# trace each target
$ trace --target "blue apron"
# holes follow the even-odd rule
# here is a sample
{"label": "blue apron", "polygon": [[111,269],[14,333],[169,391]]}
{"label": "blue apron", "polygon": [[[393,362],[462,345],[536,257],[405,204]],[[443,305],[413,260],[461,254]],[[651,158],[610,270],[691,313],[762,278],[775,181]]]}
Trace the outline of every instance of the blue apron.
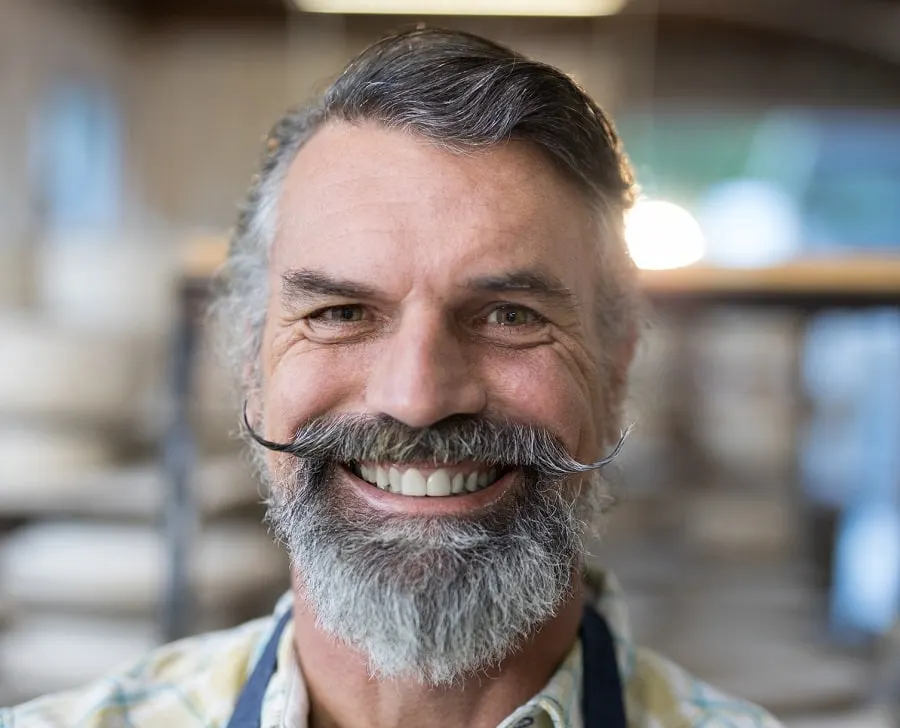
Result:
{"label": "blue apron", "polygon": [[[588,605],[584,611],[580,633],[583,651],[583,716],[585,728],[626,728],[623,696],[613,640],[605,619]],[[227,728],[260,728],[262,701],[269,682],[277,667],[277,654],[279,639],[292,613],[290,609],[281,619],[239,697]]]}

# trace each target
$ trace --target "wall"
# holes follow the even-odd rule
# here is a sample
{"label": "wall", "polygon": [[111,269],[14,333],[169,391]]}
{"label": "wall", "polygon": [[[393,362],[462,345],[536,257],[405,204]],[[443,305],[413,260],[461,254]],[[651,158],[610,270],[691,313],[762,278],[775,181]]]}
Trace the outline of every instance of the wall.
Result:
{"label": "wall", "polygon": [[128,34],[125,28],[112,17],[102,12],[83,8],[80,3],[67,3],[60,0],[0,0],[0,147],[0,247],[19,244],[36,236],[40,228],[39,211],[33,195],[33,181],[29,175],[30,128],[34,121],[35,109],[52,84],[62,79],[85,80],[105,84],[118,95],[126,87],[128,79],[127,51]]}
{"label": "wall", "polygon": [[[340,19],[304,16],[286,28],[239,32],[231,30],[183,30],[157,34],[143,41],[130,113],[135,168],[141,179],[141,192],[147,207],[162,218],[181,225],[227,228],[233,221],[236,206],[255,167],[261,137],[285,109],[307,99],[354,54],[396,22],[346,22]],[[549,33],[529,24],[522,30],[507,27],[491,35],[566,69],[601,98],[615,96],[616,59],[593,32],[583,32],[574,38],[558,30]]]}

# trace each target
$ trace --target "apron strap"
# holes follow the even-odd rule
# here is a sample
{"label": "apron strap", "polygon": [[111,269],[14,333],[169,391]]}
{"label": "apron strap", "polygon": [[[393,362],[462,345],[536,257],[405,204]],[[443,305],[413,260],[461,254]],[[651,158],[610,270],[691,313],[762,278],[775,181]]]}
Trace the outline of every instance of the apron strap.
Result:
{"label": "apron strap", "polygon": [[627,728],[623,691],[618,667],[614,640],[605,619],[588,604],[584,608],[580,635],[582,644],[583,676],[582,692],[584,724],[585,728]]}
{"label": "apron strap", "polygon": [[[625,717],[623,694],[618,669],[614,642],[605,619],[590,606],[585,606],[580,633],[583,656],[583,711],[585,728],[627,728]],[[289,611],[281,618],[255,666],[239,697],[226,728],[260,728],[261,710],[265,692],[277,665],[277,654],[280,638],[293,613]]]}
{"label": "apron strap", "polygon": [[288,610],[281,618],[263,652],[256,664],[239,697],[232,715],[226,728],[260,728],[262,703],[268,685],[277,667],[277,655],[280,639],[288,622],[292,616],[292,611]]}

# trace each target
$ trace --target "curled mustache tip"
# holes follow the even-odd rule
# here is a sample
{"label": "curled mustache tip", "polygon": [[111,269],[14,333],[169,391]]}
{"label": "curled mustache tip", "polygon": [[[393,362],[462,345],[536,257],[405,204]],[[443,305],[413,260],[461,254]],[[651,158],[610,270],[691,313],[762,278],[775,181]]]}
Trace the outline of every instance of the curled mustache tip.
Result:
{"label": "curled mustache tip", "polygon": [[600,460],[590,463],[580,463],[572,457],[565,453],[562,459],[566,461],[564,466],[556,468],[557,475],[565,475],[577,473],[585,473],[601,469],[610,464],[618,457],[622,450],[626,440],[634,428],[633,424],[625,428],[622,432],[615,446],[611,452]]}
{"label": "curled mustache tip", "polygon": [[278,452],[285,452],[289,450],[292,444],[288,443],[279,443],[268,440],[257,434],[252,425],[250,424],[247,412],[247,402],[245,401],[243,406],[242,419],[243,429],[250,437],[256,443],[270,450]]}
{"label": "curled mustache tip", "polygon": [[585,470],[593,470],[598,469],[610,464],[618,457],[624,446],[626,440],[635,426],[631,424],[623,430],[614,448],[607,456],[596,462],[589,465],[585,466]]}

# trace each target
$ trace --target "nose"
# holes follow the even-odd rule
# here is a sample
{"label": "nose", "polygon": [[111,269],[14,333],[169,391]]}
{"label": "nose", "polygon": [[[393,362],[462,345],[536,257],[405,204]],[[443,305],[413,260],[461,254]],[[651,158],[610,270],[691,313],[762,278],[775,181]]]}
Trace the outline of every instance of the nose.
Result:
{"label": "nose", "polygon": [[483,384],[471,366],[464,342],[438,314],[426,312],[419,312],[405,316],[397,326],[386,338],[371,366],[366,393],[366,403],[370,412],[388,415],[412,427],[427,427],[453,415],[478,413],[483,410],[486,400]]}

